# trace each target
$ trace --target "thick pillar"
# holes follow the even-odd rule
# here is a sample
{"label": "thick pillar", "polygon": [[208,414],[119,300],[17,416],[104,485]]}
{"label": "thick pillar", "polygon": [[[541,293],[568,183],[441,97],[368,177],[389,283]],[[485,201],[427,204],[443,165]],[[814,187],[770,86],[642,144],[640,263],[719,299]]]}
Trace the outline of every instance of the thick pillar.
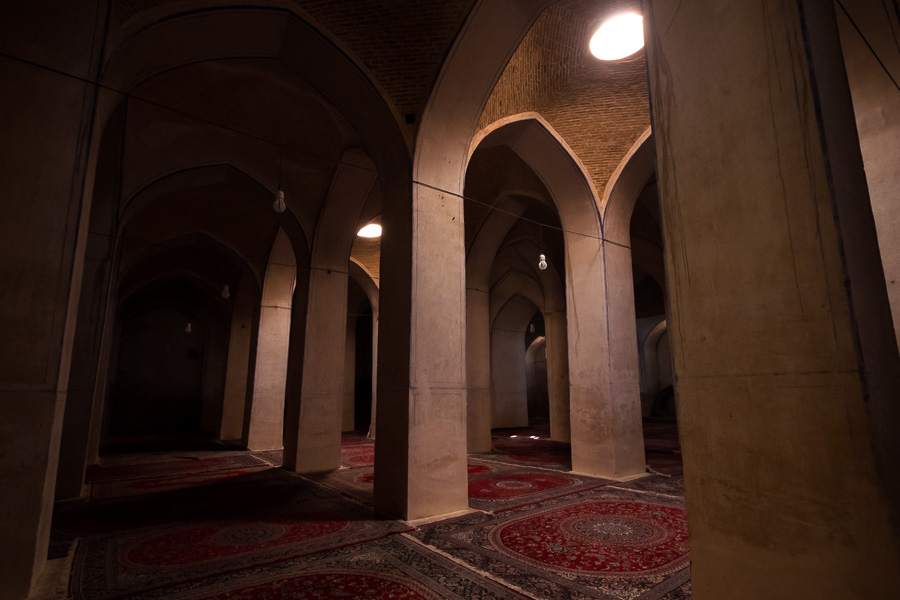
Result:
{"label": "thick pillar", "polygon": [[293,250],[284,230],[279,229],[270,257],[262,295],[262,305],[260,311],[254,388],[249,408],[249,419],[245,419],[243,438],[244,445],[253,450],[281,449],[283,444],[285,392],[291,331],[291,309],[296,270]]}
{"label": "thick pillar", "polygon": [[[621,395],[616,376],[616,353],[627,352],[629,348],[617,348],[610,343],[610,308],[616,305],[607,297],[606,274],[603,264],[590,258],[602,253],[601,244],[591,237],[567,235],[567,298],[570,392],[570,415],[573,471],[616,479],[631,477],[645,472],[639,396]],[[602,244],[607,250],[610,244]],[[634,349],[634,361],[638,360]]]}
{"label": "thick pillar", "polygon": [[469,453],[481,453],[490,452],[492,448],[491,438],[492,416],[491,387],[491,341],[490,318],[490,300],[488,291],[469,287],[466,291],[466,330],[467,342],[466,346],[467,396],[467,448]]}
{"label": "thick pillar", "polygon": [[347,302],[350,255],[359,213],[375,182],[374,166],[368,156],[358,149],[351,149],[342,154],[342,161],[335,174],[318,224],[312,252],[302,375],[299,412],[288,425],[296,432],[296,439],[291,434],[291,445],[285,448],[285,467],[302,473],[327,471],[339,468],[341,439],[345,346],[347,331]]}
{"label": "thick pillar", "polygon": [[644,4],[649,74],[658,159],[669,296],[671,346],[677,380],[678,414],[685,469],[694,597],[698,600],[731,599],[895,598],[900,587],[900,540],[898,536],[899,422],[900,365],[832,2],[800,2],[699,0],[682,4],[652,0]]}
{"label": "thick pillar", "polygon": [[570,442],[570,436],[568,360],[566,311],[553,310],[544,313],[546,339],[547,377],[550,417],[551,439],[563,442]]}
{"label": "thick pillar", "polygon": [[[2,5],[0,21],[15,23],[0,41],[0,80],[5,82],[0,91],[0,122],[5,142],[0,149],[0,194],[7,212],[0,221],[0,262],[5,277],[0,293],[0,331],[4,332],[0,352],[0,541],[0,598],[22,599],[28,596],[46,561],[63,418],[87,237],[89,207],[81,204],[91,194],[92,178],[87,175],[96,89],[83,81],[96,76],[97,65],[92,56],[101,15],[64,2],[50,10],[38,5]],[[70,78],[54,70],[76,75]]]}
{"label": "thick pillar", "polygon": [[430,97],[418,131],[411,180],[418,183],[405,190],[399,180],[386,182],[384,194],[384,235],[382,243],[378,390],[379,433],[376,452],[374,500],[377,509],[387,514],[413,519],[467,509],[465,313],[465,254],[462,191],[469,146],[478,116],[510,55],[547,0],[477,2],[447,58]]}
{"label": "thick pillar", "polygon": [[417,209],[414,227],[402,210],[386,206],[382,250],[378,376],[378,430],[375,467],[375,507],[385,514],[410,520],[462,510],[467,507],[465,341],[465,296],[462,199],[419,186],[414,192]]}
{"label": "thick pillar", "polygon": [[355,430],[355,393],[356,371],[356,330],[358,322],[358,317],[347,317],[344,352],[344,370],[342,380],[342,433]]}
{"label": "thick pillar", "polygon": [[94,124],[97,164],[87,166],[96,172],[90,215],[90,223],[84,261],[77,326],[74,341],[55,493],[56,499],[78,498],[82,495],[86,466],[89,462],[89,441],[93,420],[95,398],[102,398],[106,383],[106,378],[98,378],[99,365],[105,358],[102,352],[104,331],[107,326],[106,320],[114,317],[115,307],[107,307],[110,296],[117,231],[121,144],[125,122],[124,104],[108,123],[101,141],[99,137],[99,125]]}
{"label": "thick pillar", "polygon": [[375,439],[376,435],[377,398],[378,382],[377,374],[378,368],[378,333],[379,329],[378,324],[378,316],[377,303],[373,303],[372,318],[373,322],[372,345],[372,379],[371,402],[371,415],[370,424],[367,436],[370,439]]}
{"label": "thick pillar", "polygon": [[513,296],[506,303],[495,318],[491,331],[490,356],[491,388],[491,424],[492,428],[523,427],[528,426],[528,417],[525,354],[525,330],[537,310],[535,306],[518,296]]}
{"label": "thick pillar", "polygon": [[344,368],[344,342],[346,338],[347,273],[315,269],[310,272],[309,298],[300,410],[298,424],[297,447],[284,449],[294,455],[285,461],[292,470],[302,473],[332,470],[340,467],[340,461]]}
{"label": "thick pillar", "polygon": [[230,334],[221,420],[217,437],[222,440],[231,440],[240,439],[242,435],[250,367],[250,356],[253,343],[254,322],[259,322],[259,316],[256,311],[256,295],[250,281],[243,281],[233,293],[234,301]]}

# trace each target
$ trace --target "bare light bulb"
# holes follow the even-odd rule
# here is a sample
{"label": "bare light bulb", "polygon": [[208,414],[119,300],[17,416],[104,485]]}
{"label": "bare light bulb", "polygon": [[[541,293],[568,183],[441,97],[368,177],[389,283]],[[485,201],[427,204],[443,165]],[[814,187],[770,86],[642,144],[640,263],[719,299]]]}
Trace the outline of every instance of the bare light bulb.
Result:
{"label": "bare light bulb", "polygon": [[590,40],[589,49],[596,58],[603,60],[617,60],[634,54],[644,46],[642,15],[634,13],[624,13],[613,17],[603,23]]}
{"label": "bare light bulb", "polygon": [[534,333],[535,331],[535,327],[533,323],[529,325],[529,331],[530,333]]}
{"label": "bare light bulb", "polygon": [[381,225],[374,223],[370,223],[359,230],[357,234],[359,237],[370,238],[379,238],[382,234],[382,229]]}
{"label": "bare light bulb", "polygon": [[228,299],[230,296],[230,292],[228,284],[224,285],[221,292],[221,297],[224,299]]}
{"label": "bare light bulb", "polygon": [[544,253],[540,254],[539,259],[538,266],[540,270],[546,270],[547,268],[547,264],[545,255],[543,254]]}
{"label": "bare light bulb", "polygon": [[277,213],[282,213],[286,210],[286,206],[284,198],[284,192],[280,189],[278,189],[275,195],[275,199],[272,206],[273,210]]}
{"label": "bare light bulb", "polygon": [[185,333],[191,333],[192,331],[192,327],[190,322],[188,322],[186,327],[185,329]]}

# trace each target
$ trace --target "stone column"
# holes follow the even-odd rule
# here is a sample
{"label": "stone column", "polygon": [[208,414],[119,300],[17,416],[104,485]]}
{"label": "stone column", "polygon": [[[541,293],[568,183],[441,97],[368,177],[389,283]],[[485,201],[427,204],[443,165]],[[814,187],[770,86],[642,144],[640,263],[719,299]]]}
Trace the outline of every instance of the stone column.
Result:
{"label": "stone column", "polygon": [[253,329],[254,321],[258,322],[255,306],[257,301],[250,281],[244,280],[233,293],[234,302],[230,335],[222,413],[218,435],[220,440],[229,440],[240,439],[242,435],[250,367],[250,355],[253,343]]}
{"label": "stone column", "polygon": [[490,357],[491,387],[491,428],[528,427],[528,415],[525,364],[525,330],[537,308],[517,296],[513,296],[499,312],[491,329]]}
{"label": "stone column", "polygon": [[900,437],[896,433],[900,364],[832,2],[716,1],[677,3],[652,0],[644,4],[649,75],[657,149],[670,305],[669,331],[676,376],[679,425],[684,458],[694,597],[698,600],[731,599],[894,598],[900,588],[900,537],[898,531]]}
{"label": "stone column", "polygon": [[[467,509],[465,311],[465,253],[462,194],[465,166],[476,121],[509,56],[547,0],[501,0],[477,3],[448,55],[429,100],[418,131],[412,173],[394,173],[384,185],[383,235],[379,309],[378,434],[376,449],[374,500],[377,510],[409,520]],[[411,189],[402,184],[403,179],[415,181]]]}
{"label": "stone column", "polygon": [[264,283],[260,313],[254,388],[249,409],[249,416],[244,425],[243,444],[253,450],[281,449],[283,444],[285,393],[291,330],[291,305],[296,272],[293,250],[284,230],[280,229],[272,249]]}
{"label": "stone column", "polygon": [[367,436],[370,439],[375,439],[376,435],[377,396],[377,392],[378,348],[378,329],[379,331],[377,302],[373,305],[372,316],[373,323],[372,356],[372,366],[371,417],[370,424]]}
{"label": "stone column", "polygon": [[315,269],[310,272],[310,280],[299,418],[297,424],[296,447],[284,449],[293,456],[285,459],[286,467],[301,473],[332,470],[340,467],[340,457],[344,368],[344,342],[346,337],[347,273],[328,270]]}
{"label": "stone column", "polygon": [[356,330],[358,322],[358,317],[347,317],[344,353],[344,371],[342,381],[342,422],[341,431],[346,432],[353,431],[355,427],[355,393],[356,371]]}
{"label": "stone column", "polygon": [[[106,133],[95,147],[97,164],[88,168],[95,168],[96,173],[90,215],[90,223],[85,254],[77,324],[74,342],[55,493],[56,499],[78,498],[82,495],[86,469],[89,453],[89,442],[95,398],[103,396],[107,379],[98,379],[98,370],[105,357],[101,351],[106,319],[114,318],[115,306],[109,306],[117,234],[120,166],[120,152],[125,122],[125,108],[124,103],[106,126]],[[95,135],[99,135],[99,125],[94,124]]]}
{"label": "stone column", "polygon": [[547,370],[547,378],[550,414],[551,439],[563,442],[570,442],[569,391],[566,311],[553,310],[544,313],[546,340]]}
{"label": "stone column", "polygon": [[490,300],[488,291],[469,287],[466,291],[466,329],[467,343],[466,347],[467,379],[467,448],[469,453],[481,453],[490,452],[492,448],[491,437],[492,418],[491,395],[491,361]]}
{"label": "stone column", "polygon": [[0,578],[0,597],[18,599],[28,596],[46,561],[68,380],[80,292],[93,182],[89,161],[97,89],[84,81],[97,77],[100,40],[105,6],[98,5],[98,12],[83,10],[84,6],[61,3],[49,10],[43,5],[2,5],[0,20],[11,24],[0,43],[0,80],[5,82],[0,93],[0,120],[5,142],[0,149],[0,195],[4,200],[5,213],[0,222],[0,258],[5,283],[0,290],[0,330],[4,333],[0,352]]}

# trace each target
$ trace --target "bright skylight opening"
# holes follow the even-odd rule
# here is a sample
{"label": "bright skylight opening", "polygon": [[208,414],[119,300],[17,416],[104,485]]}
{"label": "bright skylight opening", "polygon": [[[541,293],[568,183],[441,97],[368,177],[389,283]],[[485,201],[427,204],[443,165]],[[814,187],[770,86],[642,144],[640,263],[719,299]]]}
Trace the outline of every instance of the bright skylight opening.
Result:
{"label": "bright skylight opening", "polygon": [[357,236],[365,238],[379,238],[382,234],[382,228],[380,224],[370,223],[359,230]]}
{"label": "bright skylight opening", "polygon": [[624,13],[613,17],[602,24],[591,39],[589,47],[592,54],[597,58],[603,60],[615,60],[627,57],[635,53],[644,46],[642,16],[635,13]]}

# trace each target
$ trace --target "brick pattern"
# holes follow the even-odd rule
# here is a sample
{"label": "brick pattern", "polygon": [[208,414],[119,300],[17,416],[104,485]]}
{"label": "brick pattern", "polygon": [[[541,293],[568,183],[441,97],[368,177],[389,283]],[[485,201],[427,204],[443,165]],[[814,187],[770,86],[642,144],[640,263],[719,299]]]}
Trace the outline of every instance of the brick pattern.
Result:
{"label": "brick pattern", "polygon": [[608,17],[622,11],[640,12],[640,3],[635,0],[611,0],[601,3],[594,0],[564,0],[546,9],[523,40],[501,77],[484,110],[479,123],[479,130],[502,118],[529,111],[540,113],[569,145],[587,169],[601,196],[609,178],[626,153],[650,123],[646,62],[641,52],[634,58],[611,62],[599,61],[589,53],[588,43],[594,31]]}
{"label": "brick pattern", "polygon": [[[289,0],[341,41],[371,72],[379,84],[393,102],[400,115],[414,113],[418,119],[445,55],[474,2],[469,0]],[[183,0],[118,0],[114,11],[119,22],[123,22],[140,11],[170,5],[173,10],[190,5]]]}

